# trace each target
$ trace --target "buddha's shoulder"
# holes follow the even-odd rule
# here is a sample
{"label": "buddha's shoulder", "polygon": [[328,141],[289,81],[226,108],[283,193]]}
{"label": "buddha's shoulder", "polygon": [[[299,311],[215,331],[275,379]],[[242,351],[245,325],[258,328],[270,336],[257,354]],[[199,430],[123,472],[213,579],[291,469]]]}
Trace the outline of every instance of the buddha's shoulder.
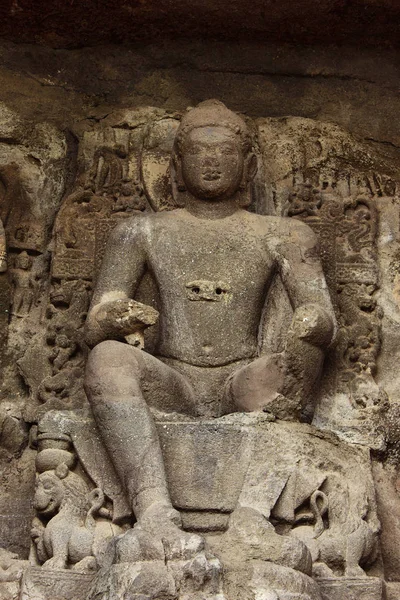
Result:
{"label": "buddha's shoulder", "polygon": [[253,214],[253,216],[261,225],[264,229],[273,234],[285,234],[289,235],[295,233],[302,235],[309,235],[314,236],[313,231],[309,225],[298,219],[287,217],[271,215],[257,215]]}
{"label": "buddha's shoulder", "polygon": [[177,211],[164,211],[156,213],[151,212],[145,213],[137,213],[127,218],[125,218],[113,229],[112,236],[118,239],[129,238],[133,236],[142,235],[149,233],[156,228],[172,219],[171,215]]}
{"label": "buddha's shoulder", "polygon": [[260,215],[253,213],[248,213],[246,220],[252,230],[266,239],[269,246],[277,247],[288,242],[297,244],[301,246],[314,246],[316,243],[316,236],[310,226],[297,219],[272,215]]}

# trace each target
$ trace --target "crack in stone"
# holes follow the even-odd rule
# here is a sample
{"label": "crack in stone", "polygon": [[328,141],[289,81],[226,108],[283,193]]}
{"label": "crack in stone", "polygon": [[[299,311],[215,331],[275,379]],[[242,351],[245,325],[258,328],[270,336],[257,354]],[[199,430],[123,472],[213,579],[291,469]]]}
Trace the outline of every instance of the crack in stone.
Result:
{"label": "crack in stone", "polygon": [[222,75],[226,74],[249,75],[272,77],[281,77],[307,79],[337,79],[343,81],[352,81],[366,83],[389,89],[393,89],[388,86],[383,86],[379,83],[373,80],[350,75],[330,73],[306,73],[276,72],[257,70],[218,69],[211,67],[205,67],[187,66],[183,68],[204,72],[208,72]]}
{"label": "crack in stone", "polygon": [[395,144],[395,143],[385,140],[377,140],[371,137],[366,137],[365,139],[366,141],[370,141],[374,143],[382,144],[387,145],[396,149],[396,150],[400,150],[400,146]]}

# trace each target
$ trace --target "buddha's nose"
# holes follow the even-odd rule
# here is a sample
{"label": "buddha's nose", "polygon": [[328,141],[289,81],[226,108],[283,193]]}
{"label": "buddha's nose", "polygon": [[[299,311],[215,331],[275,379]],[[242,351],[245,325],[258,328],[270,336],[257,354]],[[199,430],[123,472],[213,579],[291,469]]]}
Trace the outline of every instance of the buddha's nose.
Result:
{"label": "buddha's nose", "polygon": [[219,160],[217,154],[213,152],[214,153],[208,153],[204,158],[203,162],[204,166],[208,167],[210,166],[214,167],[218,167],[219,165]]}

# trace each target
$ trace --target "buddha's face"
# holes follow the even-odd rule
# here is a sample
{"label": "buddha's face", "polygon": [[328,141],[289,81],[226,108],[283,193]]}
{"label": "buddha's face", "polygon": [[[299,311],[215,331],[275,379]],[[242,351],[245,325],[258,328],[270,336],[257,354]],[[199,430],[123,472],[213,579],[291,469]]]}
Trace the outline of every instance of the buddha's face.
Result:
{"label": "buddha's face", "polygon": [[193,129],[184,138],[181,150],[181,173],[187,191],[195,197],[205,200],[215,201],[222,200],[232,197],[239,189],[243,177],[244,159],[240,137],[228,128],[220,126],[210,126]]}

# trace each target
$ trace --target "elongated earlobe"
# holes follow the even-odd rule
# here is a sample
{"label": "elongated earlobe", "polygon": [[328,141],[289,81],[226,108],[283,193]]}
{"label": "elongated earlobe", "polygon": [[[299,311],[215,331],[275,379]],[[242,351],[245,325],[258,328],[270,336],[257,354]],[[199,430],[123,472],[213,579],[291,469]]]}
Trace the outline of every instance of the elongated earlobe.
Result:
{"label": "elongated earlobe", "polygon": [[177,207],[181,207],[185,205],[184,196],[185,191],[186,193],[186,188],[183,181],[181,165],[181,161],[175,151],[171,157],[169,169],[170,173],[170,178],[172,190],[172,194],[174,202]]}
{"label": "elongated earlobe", "polygon": [[256,155],[254,153],[250,153],[246,158],[243,170],[243,175],[240,187],[242,191],[247,189],[248,186],[254,178],[258,170],[257,159]]}
{"label": "elongated earlobe", "polygon": [[255,154],[251,153],[247,159],[247,178],[249,182],[253,180],[256,174],[258,169],[257,158]]}
{"label": "elongated earlobe", "polygon": [[171,158],[170,165],[170,169],[171,181],[173,186],[177,191],[182,192],[187,191],[183,179],[182,174],[181,161],[175,151]]}

